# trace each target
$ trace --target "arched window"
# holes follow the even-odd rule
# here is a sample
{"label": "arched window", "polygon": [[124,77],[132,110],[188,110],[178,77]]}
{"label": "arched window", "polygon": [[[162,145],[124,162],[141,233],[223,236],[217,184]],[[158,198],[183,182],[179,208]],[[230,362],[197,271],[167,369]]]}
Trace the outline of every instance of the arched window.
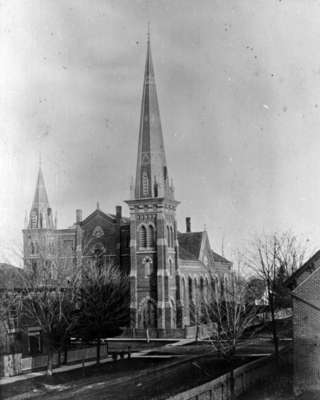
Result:
{"label": "arched window", "polygon": [[31,213],[31,228],[36,228],[37,226],[37,214],[35,210],[34,209]]}
{"label": "arched window", "polygon": [[193,285],[191,277],[188,277],[188,291],[189,299],[189,303],[192,303],[193,299]]}
{"label": "arched window", "polygon": [[166,302],[169,300],[169,280],[167,275],[165,275],[164,280],[164,298]]}
{"label": "arched window", "polygon": [[172,275],[173,275],[173,264],[171,259],[169,259],[169,274]]}
{"label": "arched window", "polygon": [[170,227],[170,240],[171,238],[170,247],[172,247],[173,249],[174,245],[174,240],[173,229],[174,228]]}
{"label": "arched window", "polygon": [[167,244],[169,248],[171,246],[170,229],[168,225],[167,228]]}
{"label": "arched window", "polygon": [[31,242],[31,253],[32,255],[35,254],[35,247],[33,242]]}
{"label": "arched window", "polygon": [[148,196],[149,192],[149,179],[146,171],[144,171],[142,176],[142,180],[143,194],[144,196]]}
{"label": "arched window", "polygon": [[155,246],[155,240],[154,229],[152,225],[150,225],[148,226],[147,237],[147,247],[152,248]]}
{"label": "arched window", "polygon": [[54,262],[52,262],[51,265],[51,278],[53,279],[57,279],[57,270],[56,266]]}
{"label": "arched window", "polygon": [[151,275],[153,270],[152,267],[152,259],[149,257],[148,257],[143,260],[143,261],[145,273],[145,278],[147,278]]}
{"label": "arched window", "polygon": [[143,225],[142,225],[139,230],[139,247],[142,248],[146,248],[147,244],[147,234],[146,227]]}
{"label": "arched window", "polygon": [[181,283],[181,298],[183,302],[184,307],[186,307],[187,300],[186,299],[186,293],[185,282],[184,278],[182,278]]}

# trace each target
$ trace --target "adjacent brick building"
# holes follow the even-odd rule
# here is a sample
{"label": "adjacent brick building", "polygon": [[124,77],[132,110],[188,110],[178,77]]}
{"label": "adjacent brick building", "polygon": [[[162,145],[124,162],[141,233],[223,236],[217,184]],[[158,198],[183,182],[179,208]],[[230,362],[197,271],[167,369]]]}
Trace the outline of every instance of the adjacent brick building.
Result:
{"label": "adjacent brick building", "polygon": [[165,330],[189,326],[193,323],[191,310],[197,293],[207,289],[210,276],[214,275],[220,284],[226,283],[231,270],[231,263],[223,257],[213,252],[206,232],[192,232],[190,217],[186,222],[186,233],[178,232],[176,217],[176,210],[179,204],[175,197],[174,187],[169,175],[165,152],[150,44],[148,39],[142,100],[137,163],[135,183],[131,185],[131,197],[127,202],[130,212],[130,218],[122,216],[121,207],[117,205],[115,214],[108,214],[102,211],[98,204],[96,210],[83,220],[81,210],[77,210],[75,222],[70,229],[58,229],[48,199],[42,171],[40,166],[34,200],[26,226],[23,231],[25,268],[38,268],[44,264],[50,269],[53,275],[61,273],[61,268],[67,277],[73,268],[78,268],[84,264],[90,265],[96,257],[102,257],[106,263],[116,264],[130,276],[131,299],[130,310],[132,328],[153,328]]}
{"label": "adjacent brick building", "polygon": [[292,290],[293,308],[293,331],[294,353],[294,389],[296,394],[306,391],[320,391],[320,252],[317,252],[314,256],[309,259],[302,267],[293,274],[288,283]]}

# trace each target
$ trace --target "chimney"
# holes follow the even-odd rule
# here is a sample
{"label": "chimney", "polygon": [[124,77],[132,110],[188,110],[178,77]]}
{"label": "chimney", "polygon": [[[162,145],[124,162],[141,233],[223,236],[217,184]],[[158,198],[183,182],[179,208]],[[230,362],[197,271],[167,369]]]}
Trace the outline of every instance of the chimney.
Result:
{"label": "chimney", "polygon": [[77,209],[76,212],[76,223],[78,224],[82,222],[82,211],[81,209]]}
{"label": "chimney", "polygon": [[186,217],[186,231],[187,233],[191,232],[191,219],[190,217]]}
{"label": "chimney", "polygon": [[116,217],[117,219],[121,219],[122,217],[122,207],[118,205],[117,207],[116,205]]}

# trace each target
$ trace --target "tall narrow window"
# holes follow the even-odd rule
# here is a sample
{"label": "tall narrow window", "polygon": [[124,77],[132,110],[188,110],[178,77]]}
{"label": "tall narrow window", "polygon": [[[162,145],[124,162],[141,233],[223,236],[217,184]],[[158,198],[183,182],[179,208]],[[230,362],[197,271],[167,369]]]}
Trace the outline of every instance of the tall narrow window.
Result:
{"label": "tall narrow window", "polygon": [[170,229],[168,225],[167,228],[167,244],[169,248],[170,246],[171,243],[170,242]]}
{"label": "tall narrow window", "polygon": [[152,225],[149,225],[147,235],[147,247],[153,248],[155,244],[154,243],[154,229]]}
{"label": "tall narrow window", "polygon": [[143,225],[142,225],[139,230],[139,247],[141,248],[145,248],[147,244],[147,234],[146,227]]}
{"label": "tall narrow window", "polygon": [[142,178],[143,194],[144,196],[148,196],[149,192],[149,179],[146,171],[144,171],[143,174]]}
{"label": "tall narrow window", "polygon": [[150,276],[152,273],[152,259],[149,257],[148,257],[143,260],[145,273],[145,278],[151,277]]}
{"label": "tall narrow window", "polygon": [[173,264],[171,259],[169,259],[169,274],[172,275],[173,275]]}
{"label": "tall narrow window", "polygon": [[34,209],[31,213],[31,228],[36,228],[37,226],[37,214],[35,210]]}
{"label": "tall narrow window", "polygon": [[170,227],[170,236],[171,240],[170,247],[172,247],[173,249],[174,245],[174,240],[173,229],[174,228]]}

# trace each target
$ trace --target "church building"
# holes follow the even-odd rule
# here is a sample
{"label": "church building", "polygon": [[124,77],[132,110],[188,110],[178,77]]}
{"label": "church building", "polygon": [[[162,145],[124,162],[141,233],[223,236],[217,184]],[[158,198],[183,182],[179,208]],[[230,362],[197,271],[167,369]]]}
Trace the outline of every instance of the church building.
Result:
{"label": "church building", "polygon": [[118,265],[130,278],[130,312],[131,328],[170,330],[194,325],[193,309],[198,295],[203,295],[208,288],[210,276],[214,276],[218,285],[225,285],[231,272],[232,263],[213,251],[206,231],[193,232],[191,228],[191,218],[186,218],[186,232],[178,231],[176,216],[176,210],[179,205],[167,165],[151,51],[150,40],[148,37],[141,110],[137,163],[135,180],[130,189],[130,199],[126,200],[131,216],[123,217],[121,206],[117,206],[114,214],[103,212],[98,203],[96,210],[83,220],[81,210],[76,210],[75,223],[68,229],[59,229],[49,203],[42,170],[40,165],[33,204],[23,234],[25,268],[39,269],[45,266],[50,269],[53,278],[64,270],[67,278],[69,269],[93,265],[96,257],[100,257],[106,265],[111,264]]}

